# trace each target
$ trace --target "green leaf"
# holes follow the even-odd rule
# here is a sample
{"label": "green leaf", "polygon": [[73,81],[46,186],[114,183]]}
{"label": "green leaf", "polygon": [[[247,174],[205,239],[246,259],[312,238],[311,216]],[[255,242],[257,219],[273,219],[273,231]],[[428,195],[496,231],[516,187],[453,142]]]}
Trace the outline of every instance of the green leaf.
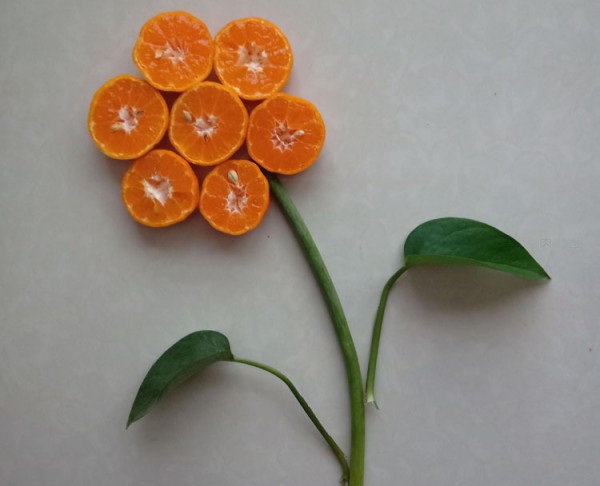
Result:
{"label": "green leaf", "polygon": [[233,359],[228,339],[220,332],[206,330],[192,333],[181,339],[166,351],[154,364],[149,370],[138,391],[128,418],[127,427],[147,414],[152,407],[156,404],[171,390],[175,388],[204,368],[216,362],[229,360]]}
{"label": "green leaf", "polygon": [[505,272],[529,279],[550,279],[548,275],[523,246],[510,236],[491,226],[480,222],[468,219],[447,217],[433,220],[423,223],[411,232],[406,240],[404,250],[406,268],[424,264],[440,264],[463,265],[486,267]]}

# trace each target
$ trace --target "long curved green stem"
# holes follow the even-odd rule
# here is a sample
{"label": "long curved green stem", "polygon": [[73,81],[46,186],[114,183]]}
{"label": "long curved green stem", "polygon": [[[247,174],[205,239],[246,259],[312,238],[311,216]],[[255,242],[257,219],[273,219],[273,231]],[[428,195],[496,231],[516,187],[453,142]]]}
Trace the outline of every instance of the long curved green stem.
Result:
{"label": "long curved green stem", "polygon": [[249,360],[235,358],[231,361],[261,369],[270,373],[278,378],[286,384],[303,409],[327,443],[337,458],[342,468],[342,480],[344,483],[348,481],[349,473],[349,467],[344,453],[335,441],[329,434],[318,419],[310,407],[291,381],[282,373],[276,369],[267,365],[257,362]]}
{"label": "long curved green stem", "polygon": [[339,341],[345,365],[349,390],[351,410],[351,442],[349,486],[364,486],[365,439],[365,406],[361,370],[353,339],[340,301],[332,280],[318,249],[301,216],[286,190],[277,177],[270,173],[266,173],[272,192],[289,222],[303,250],[323,296]]}
{"label": "long curved green stem", "polygon": [[390,277],[383,288],[378,309],[376,315],[373,330],[369,361],[367,374],[366,393],[367,403],[372,403],[377,407],[374,394],[375,378],[376,369],[379,346],[384,315],[387,302],[390,291],[394,284],[398,279],[409,267],[404,266]]}

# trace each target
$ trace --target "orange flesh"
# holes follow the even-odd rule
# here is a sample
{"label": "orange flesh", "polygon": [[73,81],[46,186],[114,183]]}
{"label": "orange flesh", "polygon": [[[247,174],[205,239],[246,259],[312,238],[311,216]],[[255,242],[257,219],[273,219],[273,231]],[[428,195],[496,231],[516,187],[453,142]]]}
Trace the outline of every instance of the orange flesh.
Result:
{"label": "orange flesh", "polygon": [[129,213],[136,221],[147,226],[156,227],[168,226],[180,222],[192,213],[197,206],[199,197],[199,184],[195,174],[187,162],[174,152],[166,150],[154,150],[134,162],[124,176],[122,183],[122,199]]}
{"label": "orange flesh", "polygon": [[121,75],[107,82],[97,91],[92,100],[88,118],[88,128],[93,141],[104,154],[115,159],[132,159],[137,158],[148,152],[162,139],[168,125],[169,115],[166,103],[160,93],[143,80],[129,75]]}
{"label": "orange flesh", "polygon": [[282,32],[272,23],[260,18],[248,18],[231,22],[218,33],[215,39],[215,71],[222,83],[233,88],[241,98],[251,100],[264,99],[281,89],[287,82],[291,72],[293,61],[292,51],[289,42]]}
{"label": "orange flesh", "polygon": [[194,164],[203,165],[214,165],[229,158],[239,149],[243,142],[246,134],[248,122],[248,115],[245,107],[233,90],[217,83],[205,82],[184,93],[177,99],[172,108],[169,136],[171,142],[181,155]]}
{"label": "orange flesh", "polygon": [[325,126],[320,114],[314,105],[306,100],[281,93],[279,93],[265,101],[254,109],[250,117],[247,139],[248,151],[252,159],[269,171],[284,174],[294,174],[309,168],[317,159],[323,146],[325,135]]}
{"label": "orange flesh", "polygon": [[214,49],[212,38],[205,24],[188,13],[179,11],[162,13],[149,20],[142,28],[133,52],[133,60],[148,82],[159,90],[182,92],[205,79],[209,74],[212,68]]}
{"label": "orange flesh", "polygon": [[269,206],[269,187],[266,178],[255,164],[246,160],[230,160],[215,167],[204,179],[200,199],[200,211],[211,226],[220,231],[232,235],[241,235],[257,227],[262,220]]}

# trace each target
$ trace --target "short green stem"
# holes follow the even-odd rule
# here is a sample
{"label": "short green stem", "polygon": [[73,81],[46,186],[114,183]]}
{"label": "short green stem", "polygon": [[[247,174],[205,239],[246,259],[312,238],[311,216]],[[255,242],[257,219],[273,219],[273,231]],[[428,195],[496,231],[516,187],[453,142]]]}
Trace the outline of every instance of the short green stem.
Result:
{"label": "short green stem", "polygon": [[267,365],[258,362],[235,358],[231,361],[261,369],[275,376],[285,383],[299,403],[302,408],[307,415],[321,434],[337,458],[342,468],[342,481],[347,483],[349,475],[349,467],[344,453],[332,437],[328,433],[305,400],[291,381],[282,373],[276,369]]}
{"label": "short green stem", "polygon": [[307,227],[289,195],[277,177],[270,173],[266,173],[272,192],[288,220],[303,250],[323,296],[340,345],[346,369],[347,379],[349,388],[351,415],[351,445],[349,486],[364,486],[365,438],[365,407],[362,377],[358,358],[353,340],[338,294],[320,253]]}
{"label": "short green stem", "polygon": [[373,330],[369,361],[367,374],[366,391],[366,395],[367,403],[372,403],[377,407],[374,392],[376,368],[381,334],[384,315],[387,302],[390,291],[394,284],[398,279],[408,268],[404,266],[390,277],[383,288],[378,309],[376,315]]}

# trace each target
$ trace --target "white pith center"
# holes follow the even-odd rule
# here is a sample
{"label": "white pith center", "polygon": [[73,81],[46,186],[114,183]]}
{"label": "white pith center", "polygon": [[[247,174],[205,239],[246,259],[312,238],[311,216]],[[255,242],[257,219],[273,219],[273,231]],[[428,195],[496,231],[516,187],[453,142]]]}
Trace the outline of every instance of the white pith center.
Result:
{"label": "white pith center", "polygon": [[233,190],[231,188],[227,198],[226,209],[230,214],[241,213],[247,204],[248,198],[245,192],[241,193],[237,193]]}
{"label": "white pith center", "polygon": [[173,188],[171,181],[167,178],[160,175],[155,171],[150,178],[142,180],[145,196],[160,203],[164,207],[168,199],[172,198]]}
{"label": "white pith center", "polygon": [[164,58],[170,60],[172,64],[177,64],[186,60],[187,50],[184,45],[180,45],[174,46],[168,41],[162,49],[156,49],[154,55],[155,59]]}
{"label": "white pith center", "polygon": [[248,202],[248,197],[245,188],[239,184],[239,178],[237,172],[234,170],[230,170],[228,174],[229,184],[229,191],[226,204],[226,210],[231,214],[242,213]]}
{"label": "white pith center", "polygon": [[183,117],[187,122],[191,123],[193,127],[195,132],[200,136],[206,140],[212,137],[216,132],[219,126],[218,119],[215,115],[202,115],[198,117],[194,117],[191,113],[187,111],[183,111]]}
{"label": "white pith center", "polygon": [[237,64],[246,67],[248,71],[254,74],[262,73],[265,65],[266,65],[268,57],[267,52],[254,42],[252,42],[249,49],[244,45],[239,47],[238,52],[238,60]]}
{"label": "white pith center", "polygon": [[123,105],[119,110],[118,115],[118,121],[111,126],[112,131],[123,131],[128,134],[132,132],[137,126],[140,118],[143,114],[143,111],[134,107],[131,107],[127,105]]}
{"label": "white pith center", "polygon": [[274,148],[283,152],[292,148],[297,139],[306,133],[302,130],[295,130],[288,127],[286,122],[278,122],[274,130],[271,138]]}

